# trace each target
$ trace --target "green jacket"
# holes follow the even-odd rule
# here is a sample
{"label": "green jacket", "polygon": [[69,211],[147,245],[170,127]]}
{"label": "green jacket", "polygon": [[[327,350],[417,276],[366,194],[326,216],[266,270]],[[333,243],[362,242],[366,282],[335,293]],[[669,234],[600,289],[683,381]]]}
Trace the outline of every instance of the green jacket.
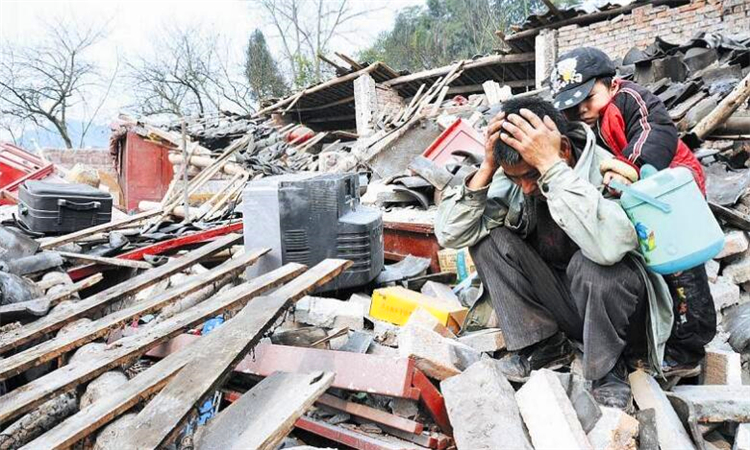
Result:
{"label": "green jacket", "polygon": [[[552,218],[580,248],[584,256],[597,264],[612,265],[627,257],[635,258],[647,289],[649,302],[649,361],[654,371],[661,374],[661,366],[666,342],[671,332],[673,318],[671,297],[667,285],[661,276],[647,269],[641,255],[637,252],[638,242],[634,227],[616,200],[605,197],[599,167],[602,160],[612,158],[611,154],[596,144],[595,136],[589,127],[582,123],[573,125],[573,131],[567,136],[582,150],[574,169],[561,160],[539,179],[540,190],[546,198]],[[498,170],[489,186],[479,190],[471,190],[464,184],[447,191],[438,209],[435,224],[435,233],[441,246],[449,248],[460,248],[473,246],[488,234],[494,227],[505,226],[525,237],[530,230],[524,210],[524,197],[521,190]]]}

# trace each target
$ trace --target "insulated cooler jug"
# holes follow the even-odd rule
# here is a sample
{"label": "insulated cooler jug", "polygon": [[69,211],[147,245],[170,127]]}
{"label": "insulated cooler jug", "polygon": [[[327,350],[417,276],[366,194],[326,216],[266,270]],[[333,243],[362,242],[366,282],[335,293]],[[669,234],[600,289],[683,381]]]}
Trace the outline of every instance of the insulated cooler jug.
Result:
{"label": "insulated cooler jug", "polygon": [[692,268],[704,263],[718,254],[724,245],[724,235],[699,189],[689,169],[682,167],[670,168],[657,172],[652,166],[644,166],[641,170],[642,179],[628,187],[617,183],[609,185],[622,192],[621,204],[636,229],[641,253],[645,258],[650,269],[661,274],[669,274]]}

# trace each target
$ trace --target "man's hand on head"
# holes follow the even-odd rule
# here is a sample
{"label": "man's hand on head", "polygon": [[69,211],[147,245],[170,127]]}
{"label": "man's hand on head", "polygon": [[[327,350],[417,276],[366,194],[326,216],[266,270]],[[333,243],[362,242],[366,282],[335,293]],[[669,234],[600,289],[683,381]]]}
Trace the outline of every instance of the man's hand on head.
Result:
{"label": "man's hand on head", "polygon": [[500,112],[490,120],[487,128],[485,132],[485,149],[484,159],[478,171],[472,176],[467,185],[469,189],[476,190],[483,188],[489,185],[493,177],[499,168],[499,165],[495,159],[494,152],[495,143],[500,139],[500,133],[505,116],[505,112]]}
{"label": "man's hand on head", "polygon": [[510,114],[501,124],[503,131],[500,135],[500,139],[517,151],[528,164],[535,167],[542,176],[555,164],[561,160],[561,145],[562,137],[552,119],[546,116],[542,119],[528,109],[520,109],[520,115]]}

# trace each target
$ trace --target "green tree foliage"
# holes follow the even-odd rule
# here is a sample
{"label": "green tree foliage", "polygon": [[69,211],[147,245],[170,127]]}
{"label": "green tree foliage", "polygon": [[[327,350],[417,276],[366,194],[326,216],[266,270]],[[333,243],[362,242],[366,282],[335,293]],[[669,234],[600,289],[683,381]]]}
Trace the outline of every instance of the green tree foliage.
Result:
{"label": "green tree foliage", "polygon": [[272,97],[281,97],[287,94],[289,89],[283,77],[280,72],[277,64],[270,52],[266,43],[265,37],[261,31],[256,29],[252,34],[249,39],[246,51],[245,73],[253,95],[256,100]]}
{"label": "green tree foliage", "polygon": [[[380,35],[373,45],[359,54],[360,61],[382,61],[394,68],[415,71],[446,65],[457,60],[489,53],[500,46],[495,31],[507,32],[511,25],[522,23],[530,14],[546,11],[541,0],[427,0],[426,5],[406,8],[397,15],[393,29]],[[577,0],[554,0],[559,6],[564,7],[577,3]]]}

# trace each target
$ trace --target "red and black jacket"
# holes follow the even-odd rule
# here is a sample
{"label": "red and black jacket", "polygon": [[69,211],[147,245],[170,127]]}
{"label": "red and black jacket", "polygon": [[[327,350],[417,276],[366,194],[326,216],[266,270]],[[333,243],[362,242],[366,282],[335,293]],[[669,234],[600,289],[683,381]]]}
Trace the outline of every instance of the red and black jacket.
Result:
{"label": "red and black jacket", "polygon": [[670,167],[683,166],[691,170],[701,191],[705,194],[705,176],[701,165],[690,149],[678,136],[677,130],[663,102],[651,92],[635,83],[624,80],[615,80],[617,88],[615,95],[600,113],[597,138],[600,144],[607,148],[619,159],[629,163],[638,169],[646,163],[660,170]]}

